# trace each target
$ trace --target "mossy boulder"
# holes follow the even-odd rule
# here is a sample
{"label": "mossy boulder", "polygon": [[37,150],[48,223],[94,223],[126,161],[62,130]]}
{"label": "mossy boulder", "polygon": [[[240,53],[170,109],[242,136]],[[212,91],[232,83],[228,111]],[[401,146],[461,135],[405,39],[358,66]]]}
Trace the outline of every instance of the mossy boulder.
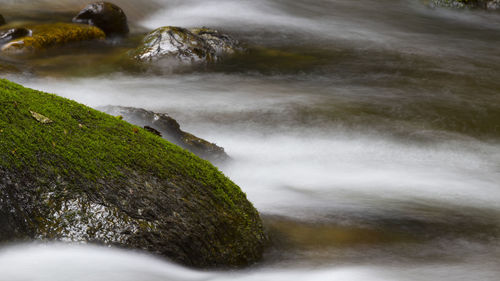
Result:
{"label": "mossy boulder", "polygon": [[111,3],[102,1],[90,4],[83,9],[73,18],[73,22],[86,24],[98,27],[105,32],[107,36],[121,36],[125,35],[129,33],[129,29],[126,16],[123,10],[119,7]]}
{"label": "mossy boulder", "polygon": [[181,129],[179,123],[173,118],[167,114],[163,113],[157,113],[139,108],[115,106],[106,106],[98,108],[98,109],[109,114],[117,116],[122,116],[124,120],[133,124],[143,127],[151,128],[153,133],[156,131],[167,140],[188,150],[202,158],[216,163],[220,163],[229,159],[229,156],[225,153],[224,148],[182,130]]}
{"label": "mossy boulder", "polygon": [[29,25],[24,27],[32,31],[31,36],[22,37],[9,42],[2,47],[2,52],[9,54],[21,54],[32,53],[48,49],[53,47],[62,46],[66,44],[80,42],[91,40],[100,40],[105,39],[105,35],[103,31],[96,27],[82,24],[66,23],[55,23],[49,24]]}
{"label": "mossy boulder", "polygon": [[143,62],[154,62],[167,61],[185,63],[209,63],[218,61],[226,55],[231,54],[240,49],[238,42],[229,36],[207,28],[189,30],[184,28],[171,26],[165,26],[157,29],[146,35],[139,47],[130,54],[135,60]]}
{"label": "mossy boulder", "polygon": [[209,267],[243,266],[257,261],[261,258],[265,237],[259,214],[238,187],[207,161],[139,127],[61,97],[25,88],[5,80],[0,80],[0,226],[0,242],[8,242],[29,240],[87,242],[149,251],[190,266]]}

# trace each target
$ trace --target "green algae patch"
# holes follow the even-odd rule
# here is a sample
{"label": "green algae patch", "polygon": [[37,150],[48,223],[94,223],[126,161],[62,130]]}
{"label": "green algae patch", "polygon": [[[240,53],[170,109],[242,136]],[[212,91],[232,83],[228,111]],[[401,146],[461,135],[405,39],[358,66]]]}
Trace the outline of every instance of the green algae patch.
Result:
{"label": "green algae patch", "polygon": [[31,53],[48,49],[49,48],[60,46],[70,43],[80,42],[92,40],[100,40],[105,39],[105,35],[103,31],[96,27],[82,24],[62,23],[30,25],[25,27],[32,31],[32,35],[24,37],[11,41],[2,48],[2,52],[12,54],[27,53]]}
{"label": "green algae patch", "polygon": [[147,251],[167,257],[184,264],[199,267],[219,267],[248,265],[260,260],[266,239],[258,213],[237,185],[227,178],[213,165],[149,132],[119,119],[58,96],[28,89],[6,80],[0,80],[0,224],[0,241],[33,240],[57,240],[77,242],[93,242]]}

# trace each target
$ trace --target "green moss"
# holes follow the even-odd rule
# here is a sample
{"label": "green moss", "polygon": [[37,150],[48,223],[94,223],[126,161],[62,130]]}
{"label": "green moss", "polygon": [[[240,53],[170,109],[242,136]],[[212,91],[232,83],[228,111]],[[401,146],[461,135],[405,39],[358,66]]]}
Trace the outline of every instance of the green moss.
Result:
{"label": "green moss", "polygon": [[17,39],[9,43],[2,48],[2,51],[8,53],[29,53],[47,49],[55,46],[59,46],[70,43],[97,39],[100,40],[104,39],[105,35],[103,31],[96,27],[81,24],[65,23],[56,23],[52,24],[29,25],[25,27],[33,31],[32,36],[25,37]]}
{"label": "green moss", "polygon": [[[235,207],[237,213],[245,213],[245,210],[239,210],[240,202],[246,201],[246,197],[236,185],[228,179],[213,165],[145,130],[72,101],[54,95],[32,90],[2,79],[0,83],[0,168],[23,170],[39,175],[54,174],[62,176],[66,179],[73,179],[77,182],[85,179],[90,181],[105,180],[118,180],[131,173],[152,174],[161,179],[166,179],[179,186],[188,181],[195,181],[206,188],[213,190],[213,194],[223,205]],[[30,110],[51,119],[52,123],[44,124],[34,119]]]}
{"label": "green moss", "polygon": [[0,202],[0,221],[5,231],[0,233],[0,242],[17,239],[61,240],[83,242],[95,241],[106,244],[151,251],[191,266],[243,266],[259,260],[266,240],[258,213],[238,187],[210,163],[146,130],[132,125],[122,120],[61,97],[26,88],[0,78]]}

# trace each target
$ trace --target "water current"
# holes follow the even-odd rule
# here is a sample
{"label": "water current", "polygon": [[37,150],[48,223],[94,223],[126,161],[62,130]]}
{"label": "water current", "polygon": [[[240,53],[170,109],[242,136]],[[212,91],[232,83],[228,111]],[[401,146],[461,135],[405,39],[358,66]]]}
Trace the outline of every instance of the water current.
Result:
{"label": "water current", "polygon": [[[133,32],[128,40],[68,49],[59,53],[21,62],[29,70],[6,77],[27,86],[73,99],[90,106],[118,105],[138,107],[169,114],[178,120],[183,129],[224,147],[233,160],[218,167],[243,189],[262,215],[273,242],[261,263],[243,271],[199,272],[139,253],[86,246],[46,245],[13,245],[0,249],[0,281],[117,280],[125,281],[188,280],[490,280],[500,280],[500,48],[500,14],[491,12],[432,9],[417,0],[239,0],[151,0],[147,1],[117,0],[129,17]],[[207,26],[217,28],[238,38],[249,51],[212,66],[149,72],[138,71],[122,62],[119,54],[131,46],[145,31],[167,25],[188,27]],[[24,20],[52,21],[77,12],[86,1],[0,0],[5,18],[10,14]]]}

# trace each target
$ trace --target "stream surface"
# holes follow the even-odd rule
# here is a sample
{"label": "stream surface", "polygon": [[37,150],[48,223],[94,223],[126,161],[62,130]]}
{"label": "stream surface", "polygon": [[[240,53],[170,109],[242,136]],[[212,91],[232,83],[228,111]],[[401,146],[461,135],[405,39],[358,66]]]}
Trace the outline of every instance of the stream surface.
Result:
{"label": "stream surface", "polygon": [[[223,146],[233,160],[218,167],[243,189],[262,215],[273,242],[261,263],[242,271],[199,272],[139,253],[86,246],[48,245],[13,245],[0,248],[0,281],[64,281],[247,280],[251,281],[308,280],[500,280],[500,47],[500,13],[430,9],[417,0],[151,0],[147,1],[117,0],[130,18],[132,34],[127,40],[71,47],[22,61],[4,60],[24,67],[22,73],[1,75],[29,87],[58,94],[93,107],[108,105],[132,106],[169,114],[180,122],[182,129]],[[248,52],[211,66],[143,72],[123,61],[123,53],[133,47],[144,32],[165,25],[189,27],[210,26],[231,34],[248,47]],[[70,18],[88,1],[66,0],[0,0],[5,18],[20,18],[24,21],[49,21]]]}

